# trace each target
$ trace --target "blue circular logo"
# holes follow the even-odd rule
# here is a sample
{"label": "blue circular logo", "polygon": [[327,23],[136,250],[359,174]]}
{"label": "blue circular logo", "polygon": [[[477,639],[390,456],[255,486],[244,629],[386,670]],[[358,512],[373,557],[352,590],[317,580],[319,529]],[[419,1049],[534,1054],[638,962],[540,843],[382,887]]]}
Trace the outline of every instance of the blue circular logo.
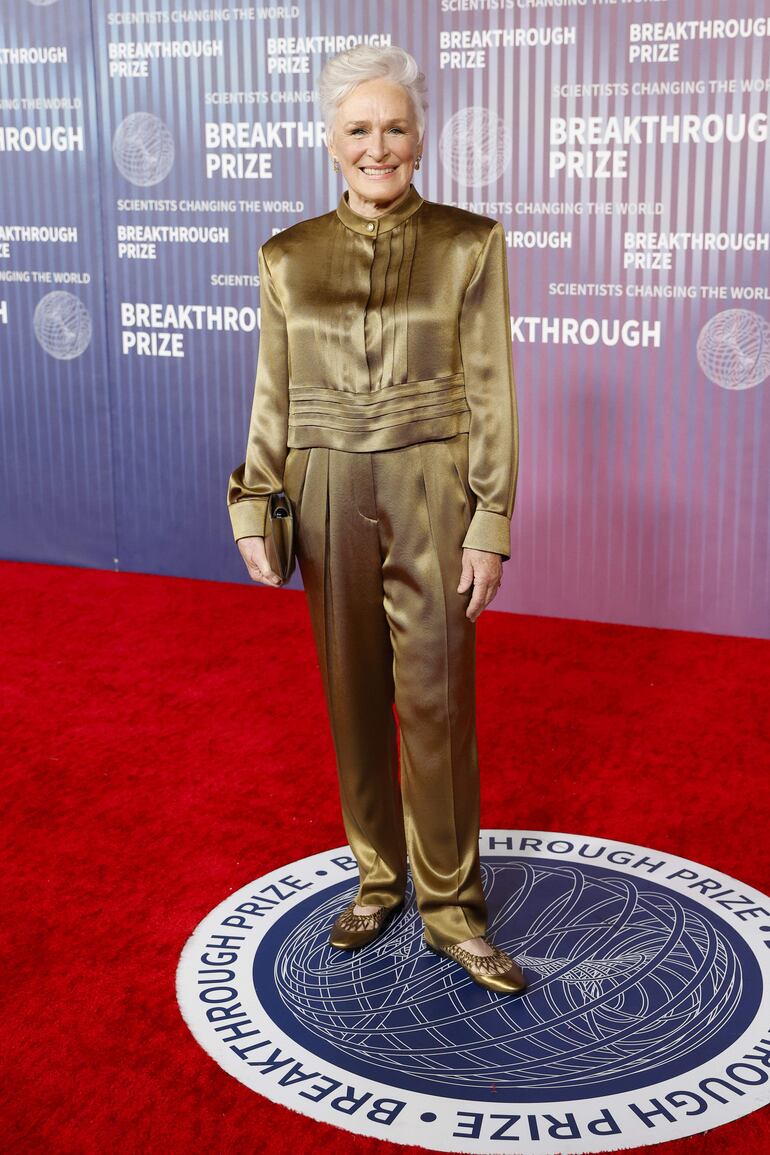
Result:
{"label": "blue circular logo", "polygon": [[233,1076],[275,1101],[355,1132],[438,1150],[521,1151],[600,1151],[665,1141],[703,1131],[769,1102],[768,969],[770,899],[704,866],[649,849],[574,835],[539,832],[482,831],[481,850],[490,939],[514,957],[530,980],[526,993],[513,999],[475,985],[460,965],[426,950],[413,893],[382,935],[363,949],[342,952],[328,944],[330,924],[357,891],[357,866],[347,847],[293,863],[237,892],[202,922],[184,948],[177,975],[179,1006],[198,1041]]}

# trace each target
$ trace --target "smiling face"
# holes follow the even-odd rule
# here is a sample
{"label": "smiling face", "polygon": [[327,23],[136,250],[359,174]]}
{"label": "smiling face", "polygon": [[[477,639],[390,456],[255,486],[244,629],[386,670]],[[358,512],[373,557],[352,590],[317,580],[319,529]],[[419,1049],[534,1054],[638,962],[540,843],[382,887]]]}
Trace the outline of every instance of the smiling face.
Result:
{"label": "smiling face", "polygon": [[394,207],[408,192],[417,156],[422,154],[422,141],[418,139],[417,121],[410,96],[402,85],[379,78],[359,83],[338,107],[328,147],[331,156],[338,160],[349,187],[349,204],[354,211],[366,216],[378,216]]}

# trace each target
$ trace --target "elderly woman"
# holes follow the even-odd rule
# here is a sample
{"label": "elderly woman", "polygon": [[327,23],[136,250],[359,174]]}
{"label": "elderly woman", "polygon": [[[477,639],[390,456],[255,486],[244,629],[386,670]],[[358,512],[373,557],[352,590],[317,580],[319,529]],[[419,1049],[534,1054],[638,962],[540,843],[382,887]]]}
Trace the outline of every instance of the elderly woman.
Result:
{"label": "elderly woman", "polygon": [[[402,48],[361,45],[328,60],[320,77],[320,90],[329,154],[348,186],[335,210],[296,223],[263,242],[258,254],[261,291],[260,344],[246,459],[230,476],[227,500],[235,539],[253,581],[276,585],[263,544],[268,495],[283,489],[293,504],[298,527],[297,556],[309,607],[335,749],[343,823],[361,874],[356,898],[337,916],[328,941],[339,949],[354,949],[376,939],[403,904],[409,863],[426,946],[460,964],[477,983],[500,992],[521,993],[528,984],[516,961],[486,939],[487,911],[481,880],[479,845],[480,788],[475,727],[475,621],[500,588],[503,560],[510,556],[510,525],[518,468],[518,429],[511,350],[506,250],[503,228],[495,219],[424,199],[411,182],[424,147],[424,76]],[[395,707],[400,735],[400,782]]]}

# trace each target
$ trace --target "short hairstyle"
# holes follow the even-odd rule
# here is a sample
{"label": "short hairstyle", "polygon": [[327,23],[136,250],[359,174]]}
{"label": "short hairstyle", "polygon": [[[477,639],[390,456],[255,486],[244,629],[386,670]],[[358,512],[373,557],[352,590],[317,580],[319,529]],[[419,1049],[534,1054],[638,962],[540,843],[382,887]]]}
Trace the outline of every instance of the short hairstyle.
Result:
{"label": "short hairstyle", "polygon": [[420,71],[415,59],[404,49],[393,45],[377,46],[363,43],[329,58],[321,71],[318,84],[320,102],[327,140],[331,139],[333,125],[338,107],[359,83],[373,79],[382,78],[401,85],[406,89],[411,99],[417,122],[419,141],[423,137],[425,125],[425,114],[428,104],[425,94],[427,86],[424,73]]}

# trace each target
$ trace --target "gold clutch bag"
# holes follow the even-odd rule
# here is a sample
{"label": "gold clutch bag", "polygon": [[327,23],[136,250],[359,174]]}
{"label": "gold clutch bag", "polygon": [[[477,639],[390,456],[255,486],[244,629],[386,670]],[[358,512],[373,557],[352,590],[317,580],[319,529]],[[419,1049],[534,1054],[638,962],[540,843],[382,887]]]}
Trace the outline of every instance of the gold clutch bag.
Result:
{"label": "gold clutch bag", "polygon": [[282,581],[287,581],[293,574],[296,561],[296,526],[294,512],[291,501],[283,490],[270,495],[265,526],[265,550],[271,569],[281,577]]}

